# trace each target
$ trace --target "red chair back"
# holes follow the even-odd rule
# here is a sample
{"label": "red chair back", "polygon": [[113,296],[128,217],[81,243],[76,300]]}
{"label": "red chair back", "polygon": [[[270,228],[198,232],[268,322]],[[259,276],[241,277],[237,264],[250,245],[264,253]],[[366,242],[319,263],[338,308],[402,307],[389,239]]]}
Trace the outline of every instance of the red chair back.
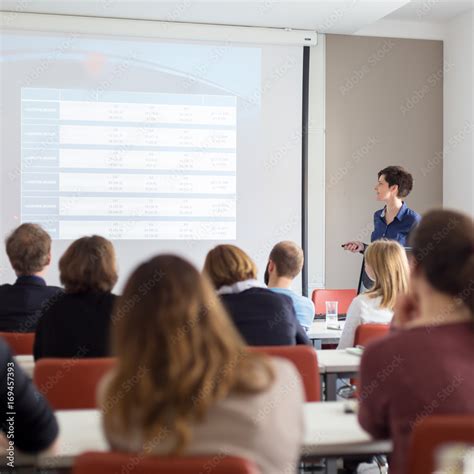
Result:
{"label": "red chair back", "polygon": [[320,378],[319,369],[316,351],[312,347],[301,345],[295,346],[256,346],[250,347],[250,350],[266,354],[273,357],[279,357],[287,359],[293,363],[301,376],[304,386],[306,398],[307,402],[321,401],[320,384]]}
{"label": "red chair back", "polygon": [[355,346],[359,345],[364,347],[370,342],[376,339],[380,338],[384,336],[389,332],[390,326],[389,324],[362,324],[357,327],[354,340],[354,344]]}
{"label": "red chair back", "polygon": [[437,450],[444,444],[461,442],[474,445],[474,415],[437,415],[424,418],[415,426],[408,455],[408,474],[431,474],[435,469],[435,455]]}
{"label": "red chair back", "polygon": [[240,458],[217,453],[212,456],[196,456],[182,457],[148,456],[137,454],[88,452],[79,455],[75,461],[72,474],[116,474],[122,472],[128,467],[135,474],[191,474],[211,472],[215,474],[260,474],[254,463]]}
{"label": "red chair back", "polygon": [[13,354],[16,355],[32,355],[35,337],[35,333],[0,332],[0,337],[3,337],[9,345]]}
{"label": "red chair back", "polygon": [[326,307],[325,305],[326,301],[338,301],[338,314],[346,314],[350,304],[357,295],[357,291],[354,289],[338,289],[334,290],[318,289],[314,289],[312,295],[312,300],[315,306],[316,314],[326,314]]}
{"label": "red chair back", "polygon": [[33,380],[39,390],[47,399],[54,410],[67,409],[90,409],[97,408],[96,397],[97,386],[102,377],[115,366],[115,358],[67,359],[51,359],[45,358],[37,361],[34,368]]}

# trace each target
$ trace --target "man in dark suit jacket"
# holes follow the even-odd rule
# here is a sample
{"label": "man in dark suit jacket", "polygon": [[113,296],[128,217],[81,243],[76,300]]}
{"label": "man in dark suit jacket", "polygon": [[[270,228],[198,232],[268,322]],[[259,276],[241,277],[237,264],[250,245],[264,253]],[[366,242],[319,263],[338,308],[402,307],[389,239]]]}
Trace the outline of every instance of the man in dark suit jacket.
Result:
{"label": "man in dark suit jacket", "polygon": [[38,225],[26,223],[14,230],[6,240],[6,251],[12,266],[18,278],[14,284],[5,284],[0,286],[0,331],[9,332],[34,332],[42,313],[54,299],[63,292],[59,287],[47,286],[43,277],[51,260],[51,239],[48,233]]}
{"label": "man in dark suit jacket", "polygon": [[311,344],[306,333],[297,320],[292,300],[289,296],[275,293],[265,288],[253,287],[241,292],[221,295],[221,299],[235,325],[238,329],[248,345],[257,346]]}

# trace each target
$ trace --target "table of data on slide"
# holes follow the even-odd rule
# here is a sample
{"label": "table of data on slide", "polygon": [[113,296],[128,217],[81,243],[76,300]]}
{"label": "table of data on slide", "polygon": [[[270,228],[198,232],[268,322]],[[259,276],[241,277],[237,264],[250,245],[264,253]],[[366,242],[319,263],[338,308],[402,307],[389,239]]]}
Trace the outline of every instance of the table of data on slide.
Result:
{"label": "table of data on slide", "polygon": [[55,239],[72,239],[87,234],[96,233],[115,239],[236,239],[236,96],[134,92],[107,92],[79,90],[22,88],[22,160],[21,221],[41,223]]}

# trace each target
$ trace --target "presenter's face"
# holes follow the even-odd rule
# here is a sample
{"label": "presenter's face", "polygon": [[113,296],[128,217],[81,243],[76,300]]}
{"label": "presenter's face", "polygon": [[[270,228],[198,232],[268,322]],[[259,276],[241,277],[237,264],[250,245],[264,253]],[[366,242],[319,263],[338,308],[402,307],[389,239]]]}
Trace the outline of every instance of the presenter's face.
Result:
{"label": "presenter's face", "polygon": [[375,189],[376,193],[376,197],[378,201],[386,201],[390,199],[396,191],[396,186],[390,187],[388,183],[385,179],[385,175],[381,175],[374,189]]}

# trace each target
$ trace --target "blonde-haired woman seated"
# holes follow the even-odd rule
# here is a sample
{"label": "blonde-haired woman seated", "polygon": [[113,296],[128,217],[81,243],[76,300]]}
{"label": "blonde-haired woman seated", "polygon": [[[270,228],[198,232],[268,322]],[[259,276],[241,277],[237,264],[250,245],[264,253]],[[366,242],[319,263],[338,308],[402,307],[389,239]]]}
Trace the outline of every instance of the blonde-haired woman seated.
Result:
{"label": "blonde-haired woman seated", "polygon": [[293,366],[286,361],[247,352],[244,342],[235,329],[207,279],[185,260],[174,255],[161,255],[141,264],[130,277],[113,315],[113,347],[118,359],[116,369],[105,377],[99,390],[99,403],[103,412],[103,423],[106,436],[112,449],[153,455],[235,455],[255,461],[262,473],[295,472],[303,433],[302,407],[304,398],[301,381]]}
{"label": "blonde-haired woman seated", "polygon": [[292,300],[289,296],[276,293],[266,288],[256,280],[257,276],[257,268],[252,259],[241,249],[232,245],[218,245],[207,254],[204,266],[204,271],[209,277],[221,298],[235,325],[248,344],[256,346],[279,345],[310,344],[309,339],[297,319]]}
{"label": "blonde-haired woman seated", "polygon": [[352,302],[348,310],[346,320],[339,344],[337,349],[343,349],[353,346],[356,329],[360,324],[375,323],[389,324],[392,320],[394,307],[398,296],[407,292],[409,273],[409,265],[405,250],[397,241],[377,240],[369,245],[365,254],[365,270],[367,274],[374,282],[374,286],[368,291],[357,296]]}

